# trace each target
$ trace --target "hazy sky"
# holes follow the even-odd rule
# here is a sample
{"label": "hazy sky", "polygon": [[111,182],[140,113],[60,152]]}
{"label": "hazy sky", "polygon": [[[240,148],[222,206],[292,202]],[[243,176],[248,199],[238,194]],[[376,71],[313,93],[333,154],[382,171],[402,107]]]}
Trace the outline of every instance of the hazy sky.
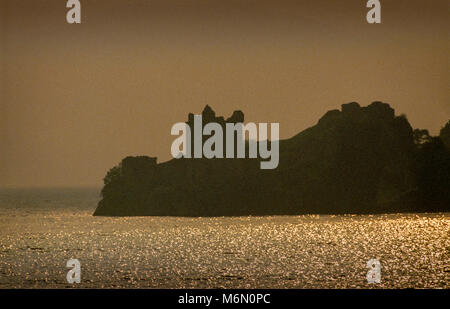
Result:
{"label": "hazy sky", "polygon": [[186,121],[188,112],[200,113],[206,103],[211,105],[219,115],[229,116],[236,109],[244,110],[246,121],[263,122],[280,122],[280,138],[287,138],[312,125],[329,109],[339,108],[342,103],[356,101],[363,105],[378,100],[390,103],[399,115],[405,112],[413,127],[428,128],[434,135],[450,117],[449,30],[449,0],[382,0],[382,25],[369,25],[365,19],[367,9],[363,0],[268,1],[264,0],[145,1],[141,0],[82,0],[82,25],[66,24],[66,0],[0,0],[0,186],[53,186],[100,185],[107,170],[128,155],[156,155],[161,162],[170,158],[171,127],[175,122]]}

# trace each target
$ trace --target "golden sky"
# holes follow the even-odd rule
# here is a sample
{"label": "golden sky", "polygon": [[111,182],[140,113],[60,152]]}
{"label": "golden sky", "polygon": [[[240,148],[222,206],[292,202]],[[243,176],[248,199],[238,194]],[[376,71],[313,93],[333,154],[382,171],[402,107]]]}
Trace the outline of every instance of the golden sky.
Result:
{"label": "golden sky", "polygon": [[175,122],[186,121],[188,112],[200,113],[206,103],[211,105],[219,115],[229,116],[234,109],[243,109],[248,122],[280,122],[280,138],[287,138],[316,123],[327,110],[337,108],[343,103],[356,101],[363,105],[378,100],[390,103],[399,115],[405,112],[413,127],[428,128],[434,135],[450,117],[449,32],[449,0],[382,0],[382,24],[372,26],[366,22],[366,1],[358,0],[273,1],[261,0],[176,0],[155,1],[133,0],[82,0],[82,25],[67,25],[65,0],[0,0],[0,186],[59,186],[100,185],[107,170],[128,155],[144,155],[157,156],[159,161],[170,159],[171,127]]}

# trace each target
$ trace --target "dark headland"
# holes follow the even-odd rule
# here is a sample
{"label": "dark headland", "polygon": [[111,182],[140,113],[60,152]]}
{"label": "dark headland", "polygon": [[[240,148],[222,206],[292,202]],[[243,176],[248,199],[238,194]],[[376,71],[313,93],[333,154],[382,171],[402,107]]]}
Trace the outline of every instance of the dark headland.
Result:
{"label": "dark headland", "polygon": [[[112,216],[221,216],[321,214],[357,214],[407,212],[450,212],[450,121],[442,128],[439,136],[430,136],[427,130],[413,129],[405,116],[395,116],[394,110],[386,103],[374,102],[365,108],[354,102],[342,105],[341,110],[329,110],[315,125],[288,139],[280,141],[279,167],[272,170],[260,170],[259,159],[174,159],[157,165],[157,158],[144,156],[124,158],[120,164],[110,169],[105,177],[101,200],[93,215]],[[203,112],[203,123],[214,121],[220,123],[244,121],[244,114],[238,110],[229,118],[217,117],[208,105]]]}

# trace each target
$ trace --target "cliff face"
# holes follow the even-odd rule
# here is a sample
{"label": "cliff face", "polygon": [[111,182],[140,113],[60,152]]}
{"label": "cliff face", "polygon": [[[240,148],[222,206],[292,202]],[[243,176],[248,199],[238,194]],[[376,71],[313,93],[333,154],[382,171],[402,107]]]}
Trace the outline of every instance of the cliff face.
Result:
{"label": "cliff face", "polygon": [[328,112],[319,121],[317,125],[302,132],[280,145],[283,150],[280,172],[286,174],[285,179],[290,179],[280,187],[291,188],[292,199],[303,200],[301,207],[305,212],[315,209],[319,212],[344,213],[367,213],[388,211],[387,204],[414,187],[413,157],[414,147],[411,127],[405,117],[395,117],[393,109],[387,104],[375,102],[367,107],[361,107],[356,103],[343,104],[341,109]]}
{"label": "cliff face", "polygon": [[[444,147],[426,152],[419,151],[414,143],[413,131],[405,116],[396,116],[390,105],[380,102],[375,102],[366,107],[360,107],[358,103],[343,104],[341,110],[328,111],[316,125],[287,140],[280,141],[280,162],[278,168],[271,170],[259,170],[259,159],[180,159],[156,164],[156,158],[142,157],[128,157],[108,172],[102,192],[103,197],[94,215],[157,215],[190,216],[265,215],[315,213],[375,213],[405,211],[450,210],[450,197],[447,201],[450,184],[449,153]],[[429,168],[429,159],[441,169],[439,177],[426,180],[426,185],[438,181],[441,191],[435,192],[435,203],[428,206],[423,182]],[[229,118],[217,117],[208,105],[202,113],[204,122],[243,122],[245,116],[238,110]],[[192,117],[190,113],[187,124],[191,124]],[[437,151],[439,159],[433,159]]]}
{"label": "cliff face", "polygon": [[449,149],[450,149],[450,119],[440,131],[440,137],[445,146]]}

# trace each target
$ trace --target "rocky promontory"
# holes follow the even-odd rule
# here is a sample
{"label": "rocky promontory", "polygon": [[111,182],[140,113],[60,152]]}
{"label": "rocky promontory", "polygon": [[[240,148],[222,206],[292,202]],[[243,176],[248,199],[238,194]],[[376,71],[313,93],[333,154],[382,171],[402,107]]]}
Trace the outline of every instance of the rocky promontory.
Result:
{"label": "rocky promontory", "polygon": [[[279,141],[279,166],[272,170],[260,170],[259,159],[193,159],[187,158],[175,159],[158,164],[156,158],[144,156],[124,158],[118,165],[110,169],[105,177],[101,200],[94,215],[113,216],[220,216],[322,214],[411,212],[450,211],[450,151],[448,147],[448,128],[441,137],[430,137],[427,130],[413,130],[405,115],[397,116],[389,104],[378,102],[362,107],[356,102],[345,104],[339,109],[329,111],[313,126],[288,139]],[[229,118],[217,117],[211,107],[207,106],[202,114],[205,122],[214,121],[222,124],[244,122],[244,113],[237,111]],[[187,124],[192,123],[193,114],[189,114]]]}

